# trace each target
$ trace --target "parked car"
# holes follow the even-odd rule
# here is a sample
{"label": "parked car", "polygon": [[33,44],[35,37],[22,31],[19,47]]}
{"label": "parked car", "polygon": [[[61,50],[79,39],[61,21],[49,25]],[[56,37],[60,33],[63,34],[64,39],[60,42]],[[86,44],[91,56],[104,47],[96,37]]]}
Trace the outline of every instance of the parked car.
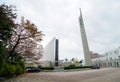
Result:
{"label": "parked car", "polygon": [[100,69],[100,66],[92,66],[92,69]]}
{"label": "parked car", "polygon": [[26,71],[27,73],[36,72],[40,72],[42,70],[40,68],[34,67],[26,67]]}

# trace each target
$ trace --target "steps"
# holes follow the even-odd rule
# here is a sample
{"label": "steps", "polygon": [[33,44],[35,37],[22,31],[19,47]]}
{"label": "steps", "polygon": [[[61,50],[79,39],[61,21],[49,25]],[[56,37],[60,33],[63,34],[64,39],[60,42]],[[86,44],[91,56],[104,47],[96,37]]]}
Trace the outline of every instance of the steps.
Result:
{"label": "steps", "polygon": [[53,73],[54,72],[63,72],[64,70],[64,68],[62,67],[54,67]]}

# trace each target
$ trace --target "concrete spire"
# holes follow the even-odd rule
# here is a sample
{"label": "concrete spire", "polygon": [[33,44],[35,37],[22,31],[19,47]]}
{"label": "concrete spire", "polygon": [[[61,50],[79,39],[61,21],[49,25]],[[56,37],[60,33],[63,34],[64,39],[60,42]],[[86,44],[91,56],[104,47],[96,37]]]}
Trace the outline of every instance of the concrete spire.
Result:
{"label": "concrete spire", "polygon": [[84,24],[82,16],[81,7],[80,10],[80,14],[79,21],[81,34],[82,41],[84,54],[85,61],[85,65],[88,66],[92,66],[92,63],[90,53],[88,44],[87,39],[86,32],[85,31]]}

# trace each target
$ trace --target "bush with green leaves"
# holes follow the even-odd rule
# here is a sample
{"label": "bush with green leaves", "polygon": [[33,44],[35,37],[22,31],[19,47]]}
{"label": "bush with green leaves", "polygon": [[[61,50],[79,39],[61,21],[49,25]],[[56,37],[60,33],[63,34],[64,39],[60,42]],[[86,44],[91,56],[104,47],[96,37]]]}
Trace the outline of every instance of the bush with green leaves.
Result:
{"label": "bush with green leaves", "polygon": [[17,65],[16,68],[15,74],[18,75],[19,75],[24,73],[24,69],[19,65]]}
{"label": "bush with green leaves", "polygon": [[2,69],[2,73],[1,76],[7,77],[11,77],[19,75],[24,73],[24,68],[21,67],[25,67],[18,64],[14,64],[6,63],[3,68],[5,69]]}
{"label": "bush with green leaves", "polygon": [[0,43],[0,76],[3,75],[5,68],[6,63],[6,59],[4,54],[6,54],[3,52],[6,52],[6,48],[2,45]]}
{"label": "bush with green leaves", "polygon": [[54,70],[54,67],[46,67],[38,66],[38,68],[40,68],[42,70]]}
{"label": "bush with green leaves", "polygon": [[11,77],[15,75],[16,67],[15,65],[6,64],[5,67],[5,69],[3,75],[6,77]]}
{"label": "bush with green leaves", "polygon": [[88,68],[92,68],[92,66],[68,66],[63,68],[66,70],[73,69],[79,69]]}

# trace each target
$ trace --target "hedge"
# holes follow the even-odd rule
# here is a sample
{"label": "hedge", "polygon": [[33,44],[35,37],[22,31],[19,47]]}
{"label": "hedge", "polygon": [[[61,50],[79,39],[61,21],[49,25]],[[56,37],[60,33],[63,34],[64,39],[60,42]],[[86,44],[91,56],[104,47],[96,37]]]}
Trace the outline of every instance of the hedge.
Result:
{"label": "hedge", "polygon": [[[5,63],[2,68],[1,70],[0,68],[0,76],[8,78],[9,77],[11,77],[19,75],[24,73],[24,64],[19,64],[21,63],[19,62],[20,63],[14,64]],[[21,62],[22,63],[22,60]]]}
{"label": "hedge", "polygon": [[38,68],[40,68],[42,70],[54,70],[54,67],[44,67],[38,66]]}
{"label": "hedge", "polygon": [[92,68],[92,66],[68,66],[63,68],[66,70],[73,69],[79,69],[88,68]]}

